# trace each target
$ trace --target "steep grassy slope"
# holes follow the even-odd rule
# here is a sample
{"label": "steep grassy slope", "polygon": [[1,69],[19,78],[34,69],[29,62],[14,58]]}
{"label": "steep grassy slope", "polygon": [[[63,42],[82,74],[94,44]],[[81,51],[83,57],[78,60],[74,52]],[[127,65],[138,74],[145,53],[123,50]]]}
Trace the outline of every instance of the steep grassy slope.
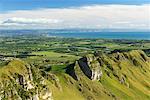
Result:
{"label": "steep grassy slope", "polygon": [[65,79],[61,79],[61,76],[60,79],[55,75],[49,72],[49,73],[45,71],[41,70],[40,70],[32,65],[30,65],[18,59],[15,59],[10,62],[9,63],[8,65],[1,68],[0,69],[0,100],[54,100],[52,99],[60,100],[64,99],[65,100],[69,100],[71,96],[72,98],[73,96],[72,100],[84,100],[83,96],[78,91],[76,88],[73,88],[65,83]]}
{"label": "steep grassy slope", "polygon": [[[96,93],[100,93],[100,94],[104,93],[106,94],[105,90],[104,89],[108,92],[107,96],[102,95],[105,97],[110,96],[111,96],[116,99],[133,100],[133,99],[148,100],[150,99],[150,58],[147,57],[143,51],[137,50],[133,50],[133,51],[121,53],[116,53],[107,55],[98,53],[94,55],[88,55],[78,60],[75,64],[70,67],[68,67],[67,73],[73,77],[73,78],[79,82],[81,82],[81,80],[85,80],[87,78],[93,82],[91,86],[89,82],[90,81],[82,82],[85,83],[89,84],[83,87],[87,87],[86,86],[92,87],[93,83],[95,86],[98,80],[98,84],[99,84],[97,88],[101,88],[101,93],[99,91],[95,91]],[[93,94],[92,98],[94,98],[97,96],[93,91],[89,91]],[[86,90],[84,93],[86,94]]]}
{"label": "steep grassy slope", "polygon": [[150,98],[150,58],[146,56],[144,52],[139,50],[135,50],[128,52],[108,54],[98,53],[88,55],[80,59],[74,63],[66,67],[66,73],[63,71],[54,71],[54,69],[48,72],[43,70],[44,69],[39,69],[33,65],[28,64],[25,62],[18,59],[11,60],[7,65],[0,68],[0,99],[9,100],[67,100],[114,100],[112,99],[121,100],[149,100]]}

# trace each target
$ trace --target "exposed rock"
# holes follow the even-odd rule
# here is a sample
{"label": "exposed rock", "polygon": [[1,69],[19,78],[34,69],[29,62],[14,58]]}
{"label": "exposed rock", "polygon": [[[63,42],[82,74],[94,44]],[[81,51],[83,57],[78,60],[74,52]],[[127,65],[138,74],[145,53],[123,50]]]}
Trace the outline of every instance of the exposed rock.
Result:
{"label": "exposed rock", "polygon": [[39,100],[39,98],[38,94],[34,94],[36,95],[33,95],[33,100]]}
{"label": "exposed rock", "polygon": [[[112,75],[118,79],[118,81],[122,84],[126,82],[124,77],[120,78],[121,72],[119,76],[118,74],[118,69],[121,70],[124,65],[125,62],[131,66],[142,66],[142,62],[144,63],[149,61],[149,59],[145,54],[143,51],[138,50],[134,50],[129,52],[125,52],[119,53],[119,52],[107,55],[103,54],[104,53],[98,54],[97,55],[97,56],[91,54],[84,57],[83,57],[67,68],[67,73],[73,77],[74,79],[78,80],[80,75],[82,76],[84,75],[88,77],[89,79],[94,80],[100,80],[102,76],[103,78],[103,73],[106,73],[110,78],[111,74],[112,73],[117,72],[117,73]],[[102,71],[103,67],[105,72]],[[133,62],[133,65],[132,64]]]}
{"label": "exposed rock", "polygon": [[83,72],[87,77],[91,79],[92,75],[92,72],[89,65],[86,57],[84,57],[80,59],[79,60],[78,62],[79,66]]}
{"label": "exposed rock", "polygon": [[[52,96],[52,92],[51,92],[49,87],[48,84],[45,83],[45,78],[39,73],[41,73],[40,70],[37,69],[32,66],[28,65],[21,64],[23,65],[19,66],[18,67],[19,70],[19,67],[23,67],[24,68],[24,72],[20,72],[16,71],[17,72],[10,71],[9,73],[5,74],[6,73],[1,73],[2,75],[0,77],[1,82],[0,83],[1,84],[0,89],[0,97],[1,99],[16,100],[40,100],[41,97],[42,99],[43,100],[53,100]],[[17,61],[14,62],[21,63],[23,63],[17,60]],[[5,66],[8,67],[16,67],[14,66]],[[9,65],[13,65],[12,63],[11,61]],[[44,86],[45,88],[42,87]]]}
{"label": "exposed rock", "polygon": [[92,75],[91,79],[94,80],[100,80],[100,79],[102,76],[102,71],[98,69],[99,70],[95,69],[92,69]]}

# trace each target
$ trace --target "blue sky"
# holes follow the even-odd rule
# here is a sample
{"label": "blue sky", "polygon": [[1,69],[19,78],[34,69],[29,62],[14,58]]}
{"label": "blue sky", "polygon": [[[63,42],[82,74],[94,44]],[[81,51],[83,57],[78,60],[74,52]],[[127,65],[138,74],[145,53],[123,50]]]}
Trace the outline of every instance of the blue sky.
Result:
{"label": "blue sky", "polygon": [[56,28],[84,28],[103,29],[133,29],[150,30],[150,4],[149,0],[0,0],[0,29],[51,29]]}
{"label": "blue sky", "polygon": [[130,4],[130,5],[132,4],[137,5],[150,3],[150,1],[148,0],[0,0],[0,11],[2,12],[16,10],[27,10],[31,9],[46,8],[57,8],[72,7],[72,6],[74,7],[87,5],[100,4],[127,4],[125,5]]}

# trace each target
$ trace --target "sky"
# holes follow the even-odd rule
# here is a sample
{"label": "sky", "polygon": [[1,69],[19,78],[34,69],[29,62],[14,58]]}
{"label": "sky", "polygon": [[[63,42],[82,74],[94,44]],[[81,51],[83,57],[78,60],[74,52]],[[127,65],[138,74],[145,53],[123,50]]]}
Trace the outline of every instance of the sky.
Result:
{"label": "sky", "polygon": [[150,29],[150,4],[149,0],[0,0],[0,29],[55,29],[60,28],[58,29],[67,28],[73,28],[104,29],[138,29],[145,30]]}

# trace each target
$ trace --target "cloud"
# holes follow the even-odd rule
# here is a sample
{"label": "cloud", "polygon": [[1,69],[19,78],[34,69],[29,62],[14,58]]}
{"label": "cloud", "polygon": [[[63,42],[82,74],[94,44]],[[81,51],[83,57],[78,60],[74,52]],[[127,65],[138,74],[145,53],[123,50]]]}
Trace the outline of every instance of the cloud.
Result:
{"label": "cloud", "polygon": [[14,11],[6,13],[0,13],[0,27],[5,27],[10,28],[14,27],[15,28],[122,28],[145,29],[149,29],[150,27],[149,22],[150,24],[150,4],[144,4],[142,5],[98,5],[86,6],[71,8],[62,8],[64,9],[56,8],[52,8],[32,10],[22,10]]}
{"label": "cloud", "polygon": [[36,24],[34,25],[39,24],[53,24],[61,22],[60,20],[54,19],[48,19],[40,18],[36,19],[26,18],[17,18],[13,17],[15,18],[10,18],[4,21],[3,20],[3,24],[16,24],[29,25],[27,24],[32,25],[33,25]]}

